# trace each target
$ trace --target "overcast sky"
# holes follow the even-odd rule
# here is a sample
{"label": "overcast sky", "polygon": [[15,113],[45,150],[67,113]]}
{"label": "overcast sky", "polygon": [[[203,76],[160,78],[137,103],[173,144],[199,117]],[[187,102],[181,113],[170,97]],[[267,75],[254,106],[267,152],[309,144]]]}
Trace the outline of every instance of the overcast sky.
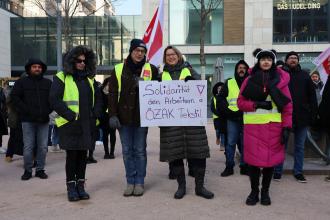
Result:
{"label": "overcast sky", "polygon": [[143,0],[119,0],[119,2],[118,3],[114,3],[115,7],[116,16],[117,15],[137,15],[141,14],[142,7],[141,6],[141,1]]}

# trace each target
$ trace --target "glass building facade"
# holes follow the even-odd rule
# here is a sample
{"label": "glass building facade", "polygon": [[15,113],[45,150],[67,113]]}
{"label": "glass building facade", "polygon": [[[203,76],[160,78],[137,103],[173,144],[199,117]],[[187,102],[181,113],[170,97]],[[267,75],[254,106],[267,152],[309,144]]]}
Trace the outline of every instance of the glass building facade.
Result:
{"label": "glass building facade", "polygon": [[[71,34],[65,37],[62,30],[62,44],[63,52],[66,52],[66,42],[69,37],[73,46],[80,45],[87,45],[96,52],[98,65],[98,73],[105,73],[111,70],[115,64],[122,62],[125,57],[129,54],[129,44],[131,39],[136,38],[140,38],[143,34],[141,24],[141,16],[117,16],[107,17],[87,16],[85,17],[74,17],[71,21]],[[25,62],[31,56],[40,58],[46,62],[49,68],[49,73],[55,73],[57,63],[56,56],[56,22],[55,18],[42,17],[28,18],[19,18],[11,18],[11,44],[12,76],[17,76],[21,74],[24,69]]]}
{"label": "glass building facade", "polygon": [[[201,42],[199,40],[200,26],[200,17],[197,11],[192,4],[191,1],[183,0],[169,0],[169,40],[170,44],[175,45],[197,45]],[[206,22],[205,45],[216,45],[223,44],[223,7],[222,3],[218,8],[214,9],[207,18]]]}
{"label": "glass building facade", "polygon": [[276,43],[330,43],[330,0],[273,0],[273,15],[274,19],[273,24],[273,42]]}

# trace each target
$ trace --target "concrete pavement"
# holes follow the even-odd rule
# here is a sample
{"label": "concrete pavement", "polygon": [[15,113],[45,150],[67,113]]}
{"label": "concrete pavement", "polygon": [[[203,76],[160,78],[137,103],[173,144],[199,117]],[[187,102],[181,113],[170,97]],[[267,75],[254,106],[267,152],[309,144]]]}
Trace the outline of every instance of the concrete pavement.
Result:
{"label": "concrete pavement", "polygon": [[[19,179],[23,172],[23,161],[21,157],[15,156],[15,160],[11,163],[5,163],[4,155],[0,155],[0,220],[41,219],[54,219],[58,220],[67,219],[160,219],[251,219],[303,219],[330,220],[330,183],[324,181],[324,176],[319,175],[307,176],[308,184],[297,183],[291,175],[284,175],[282,182],[272,182],[270,193],[272,200],[272,206],[266,207],[259,204],[253,207],[245,206],[245,200],[250,191],[248,177],[239,175],[237,167],[234,176],[224,178],[219,176],[224,167],[225,157],[215,145],[215,135],[212,124],[208,124],[207,129],[211,151],[211,157],[207,162],[207,168],[206,187],[215,193],[215,199],[207,200],[194,195],[194,179],[187,176],[187,195],[181,200],[172,199],[177,186],[176,181],[167,179],[168,164],[159,162],[159,128],[150,128],[148,138],[148,163],[146,183],[146,191],[144,197],[132,197],[126,198],[122,196],[125,186],[124,169],[119,138],[116,147],[116,160],[103,160],[103,146],[97,146],[95,156],[99,163],[87,166],[87,191],[91,196],[91,200],[74,203],[68,202],[66,197],[65,176],[64,166],[65,162],[65,153],[48,153],[46,171],[49,176],[49,180],[42,180],[36,177],[24,182]],[[7,143],[5,138],[3,143]]]}

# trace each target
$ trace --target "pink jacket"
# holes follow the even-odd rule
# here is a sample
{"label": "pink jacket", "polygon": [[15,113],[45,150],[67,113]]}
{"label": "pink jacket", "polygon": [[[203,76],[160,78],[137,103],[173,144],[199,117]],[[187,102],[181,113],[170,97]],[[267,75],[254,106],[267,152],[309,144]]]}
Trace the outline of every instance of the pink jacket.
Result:
{"label": "pink jacket", "polygon": [[[283,162],[285,157],[285,150],[284,145],[281,144],[281,136],[282,128],[287,127],[292,128],[292,101],[283,108],[282,115],[282,123],[272,122],[265,124],[244,124],[244,160],[247,164],[259,167],[272,167],[277,165]],[[290,91],[289,90],[288,85],[290,78],[289,74],[278,67],[277,71],[280,76],[280,81],[277,86],[281,91],[284,95],[291,99]],[[240,110],[244,112],[251,112],[255,111],[255,105],[253,101],[242,96],[240,92],[237,103]],[[246,86],[248,81],[250,78],[249,76],[243,83],[240,91],[243,91]]]}

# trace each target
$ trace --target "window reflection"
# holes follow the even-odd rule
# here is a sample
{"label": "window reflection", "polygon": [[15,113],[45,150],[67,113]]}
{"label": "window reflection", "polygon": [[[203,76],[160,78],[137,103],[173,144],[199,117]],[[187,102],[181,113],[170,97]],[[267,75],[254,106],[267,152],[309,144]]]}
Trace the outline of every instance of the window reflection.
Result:
{"label": "window reflection", "polygon": [[309,43],[318,42],[330,42],[330,0],[274,0],[273,3],[274,20],[273,39],[274,43],[300,43],[311,42]]}

